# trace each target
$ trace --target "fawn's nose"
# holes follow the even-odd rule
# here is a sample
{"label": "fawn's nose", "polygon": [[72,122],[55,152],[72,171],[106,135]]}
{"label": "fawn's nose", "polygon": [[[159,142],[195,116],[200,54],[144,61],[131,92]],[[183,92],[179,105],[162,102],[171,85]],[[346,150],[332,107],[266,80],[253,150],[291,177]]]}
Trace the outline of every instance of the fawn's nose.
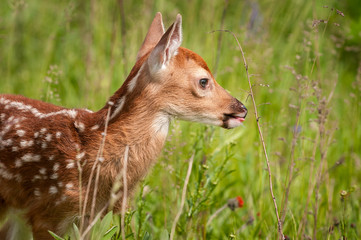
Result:
{"label": "fawn's nose", "polygon": [[232,105],[232,109],[233,111],[238,113],[242,113],[242,117],[245,118],[248,112],[247,108],[244,105],[244,104],[237,99],[235,99],[235,103],[233,104]]}
{"label": "fawn's nose", "polygon": [[246,117],[248,112],[247,108],[242,104],[242,111],[245,113],[244,117]]}

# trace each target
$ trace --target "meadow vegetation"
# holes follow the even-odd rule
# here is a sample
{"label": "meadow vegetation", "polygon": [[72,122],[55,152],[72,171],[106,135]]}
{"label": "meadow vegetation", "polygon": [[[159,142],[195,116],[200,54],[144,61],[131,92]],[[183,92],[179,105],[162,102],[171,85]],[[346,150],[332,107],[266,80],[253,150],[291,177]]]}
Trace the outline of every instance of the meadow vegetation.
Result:
{"label": "meadow vegetation", "polygon": [[[312,1],[295,0],[289,1],[254,0],[244,1],[229,0],[207,1],[203,0],[183,1],[150,0],[142,1],[88,1],[2,0],[0,4],[0,92],[17,94],[58,104],[71,108],[88,108],[95,111],[104,106],[108,98],[120,87],[135,62],[137,52],[156,12],[162,12],[166,28],[174,21],[177,12],[183,15],[183,46],[196,52],[205,59],[218,82],[246,105],[249,113],[243,126],[232,130],[178,121],[172,121],[167,142],[162,154],[131,200],[125,218],[126,239],[168,239],[181,202],[181,197],[190,158],[194,154],[192,170],[187,187],[184,207],[175,228],[175,239],[278,239],[277,218],[269,189],[268,172],[256,122],[260,122],[272,174],[273,188],[285,237],[292,239],[359,239],[361,226],[361,125],[361,6],[358,0],[338,1],[334,0]],[[92,229],[92,239],[121,239],[120,216],[110,213]],[[225,32],[209,32],[220,29],[227,29],[235,33],[242,45],[246,58],[259,118],[255,118],[242,55],[233,36]],[[77,227],[73,227],[72,240],[77,238]],[[243,205],[233,201],[238,196],[242,197]]]}

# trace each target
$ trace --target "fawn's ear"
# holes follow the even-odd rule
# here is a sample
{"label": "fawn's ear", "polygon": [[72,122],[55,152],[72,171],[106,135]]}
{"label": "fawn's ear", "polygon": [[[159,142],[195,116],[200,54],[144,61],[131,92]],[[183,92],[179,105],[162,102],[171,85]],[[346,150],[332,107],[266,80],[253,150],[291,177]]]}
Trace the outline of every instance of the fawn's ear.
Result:
{"label": "fawn's ear", "polygon": [[178,14],[175,22],[171,25],[158,43],[152,51],[148,59],[148,63],[150,68],[151,73],[156,73],[161,69],[166,67],[170,61],[172,57],[176,55],[177,51],[180,46],[182,42],[182,18],[180,14]]}
{"label": "fawn's ear", "polygon": [[159,41],[163,35],[165,31],[164,32],[164,27],[162,19],[162,15],[159,11],[154,18],[146,36],[140,49],[138,52],[137,56],[137,60],[138,60],[156,46],[156,45]]}

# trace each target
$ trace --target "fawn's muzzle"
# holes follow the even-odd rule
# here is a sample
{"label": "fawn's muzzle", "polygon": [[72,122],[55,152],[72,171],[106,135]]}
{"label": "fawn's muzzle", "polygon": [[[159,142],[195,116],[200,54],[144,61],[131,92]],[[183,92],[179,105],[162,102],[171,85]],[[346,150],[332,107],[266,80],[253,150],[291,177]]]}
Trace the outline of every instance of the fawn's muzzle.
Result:
{"label": "fawn's muzzle", "polygon": [[245,117],[246,117],[248,112],[246,107],[239,101],[236,99],[234,99],[234,102],[230,107],[232,111],[231,113],[226,113],[224,114],[222,127],[228,129],[234,128],[242,124],[243,121],[245,121]]}

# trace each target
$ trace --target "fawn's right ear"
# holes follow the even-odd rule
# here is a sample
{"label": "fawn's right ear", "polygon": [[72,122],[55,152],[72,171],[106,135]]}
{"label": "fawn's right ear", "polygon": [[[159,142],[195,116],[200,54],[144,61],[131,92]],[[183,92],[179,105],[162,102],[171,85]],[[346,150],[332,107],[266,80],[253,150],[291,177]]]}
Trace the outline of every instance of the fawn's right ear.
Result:
{"label": "fawn's right ear", "polygon": [[152,49],[155,47],[163,35],[165,31],[164,32],[164,27],[162,19],[162,15],[159,11],[154,18],[150,27],[143,43],[137,55],[137,61]]}
{"label": "fawn's right ear", "polygon": [[173,56],[175,56],[182,42],[182,18],[180,14],[178,14],[175,22],[171,25],[155,47],[150,54],[148,59],[148,63],[151,73],[156,73],[160,70],[166,68]]}

